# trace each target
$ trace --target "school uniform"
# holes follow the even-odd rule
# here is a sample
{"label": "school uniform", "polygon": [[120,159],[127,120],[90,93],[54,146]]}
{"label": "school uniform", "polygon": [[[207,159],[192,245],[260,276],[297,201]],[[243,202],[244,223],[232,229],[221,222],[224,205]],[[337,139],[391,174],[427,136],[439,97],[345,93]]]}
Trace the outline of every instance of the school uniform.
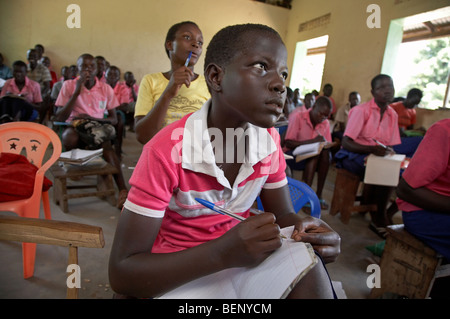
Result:
{"label": "school uniform", "polygon": [[16,95],[20,95],[24,97],[28,102],[36,104],[42,102],[42,98],[39,83],[25,76],[25,84],[21,91],[17,86],[14,78],[7,80],[4,85],[1,92],[1,97],[2,97],[9,93]]}
{"label": "school uniform", "polygon": [[[40,84],[26,77],[25,78],[25,86],[20,91],[17,86],[14,78],[7,80],[4,85],[1,92],[0,97],[5,97],[0,103],[0,114],[3,115],[9,114],[13,118],[20,110],[21,114],[20,121],[32,121],[38,117],[38,113],[30,103],[35,104],[40,104],[43,100],[41,94]],[[16,95],[21,95],[26,101],[16,98],[10,98],[6,97],[8,93]]]}
{"label": "school uniform", "polygon": [[[301,141],[308,140],[312,139],[316,137],[320,134],[324,137],[326,141],[331,142],[332,140],[329,121],[325,120],[315,126],[311,123],[310,116],[312,108],[302,112],[297,112],[290,115],[289,120],[288,128],[285,136],[285,140],[290,140]],[[294,161],[296,160],[286,160],[287,163],[291,169],[298,170],[303,170],[305,167],[306,160],[299,162]],[[292,155],[292,150],[286,147],[282,148],[287,155]]]}
{"label": "school uniform", "polygon": [[[425,136],[402,176],[402,177],[411,187],[415,188],[424,187],[436,193],[450,197],[450,119],[445,119],[437,122],[429,128]],[[405,228],[410,232],[446,257],[450,262],[450,215],[442,213],[427,211],[420,207],[416,206],[401,199],[397,199],[398,208],[403,211],[402,215]]]}
{"label": "school uniform", "polygon": [[416,122],[416,110],[413,108],[406,108],[403,103],[403,102],[399,101],[401,102],[396,102],[389,105],[397,112],[398,116],[398,124],[399,128],[407,129],[410,126],[415,124]]}
{"label": "school uniform", "polygon": [[[141,156],[129,181],[131,187],[124,207],[133,212],[147,217],[163,218],[160,230],[151,252],[158,253],[168,253],[193,247],[221,236],[239,222],[230,217],[218,214],[195,201],[196,197],[207,200],[230,210],[244,217],[249,217],[249,210],[262,188],[278,188],[287,184],[284,155],[280,147],[280,138],[275,128],[265,129],[248,124],[245,131],[249,139],[249,156],[243,163],[233,185],[231,185],[216,162],[221,147],[210,143],[210,134],[218,134],[217,130],[207,131],[207,117],[211,103],[209,99],[200,110],[183,118],[165,127],[144,146]],[[216,146],[216,154],[212,151]]]}
{"label": "school uniform", "polygon": [[[343,136],[349,136],[353,141],[362,145],[368,145],[373,146],[377,145],[377,141],[385,145],[392,146],[397,145],[401,143],[398,125],[398,118],[397,114],[392,108],[388,106],[385,111],[381,119],[380,109],[373,98],[370,101],[353,107],[349,112],[347,125]],[[359,176],[363,180],[365,171],[365,159],[369,154],[365,154],[351,152],[342,148],[335,154],[336,166],[339,168],[343,168]]]}
{"label": "school uniform", "polygon": [[[83,85],[80,93],[75,102],[72,112],[66,122],[71,122],[73,118],[83,114],[87,114],[94,118],[103,119],[104,117],[105,110],[110,110],[120,106],[112,88],[107,84],[96,79],[95,80],[95,85],[89,90]],[[76,85],[78,78],[72,80],[68,80],[63,83],[61,90],[55,103],[56,107],[61,107],[65,106],[75,91]]]}

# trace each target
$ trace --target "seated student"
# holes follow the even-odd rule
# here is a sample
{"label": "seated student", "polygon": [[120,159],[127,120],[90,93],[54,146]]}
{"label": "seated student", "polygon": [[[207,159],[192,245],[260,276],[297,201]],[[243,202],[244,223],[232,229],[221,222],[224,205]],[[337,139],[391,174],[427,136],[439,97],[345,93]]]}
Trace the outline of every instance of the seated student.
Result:
{"label": "seated student", "polygon": [[61,69],[61,79],[53,85],[51,96],[52,103],[53,105],[57,98],[64,82],[68,80],[70,80],[74,78],[74,74],[72,68],[68,66],[63,66]]}
{"label": "seated student", "polygon": [[414,124],[416,124],[416,111],[415,109],[420,102],[423,96],[422,90],[414,88],[410,90],[409,89],[406,99],[392,103],[390,106],[397,112],[398,116],[398,124],[401,134],[401,136],[405,136],[404,131],[407,130],[411,130],[414,128]]}
{"label": "seated student", "polygon": [[128,71],[124,73],[124,81],[119,83],[121,86],[121,93],[119,99],[120,104],[119,109],[125,113],[126,120],[125,124],[129,125],[129,130],[134,132],[134,115],[135,107],[137,99],[137,95],[139,91],[139,87],[136,82],[133,72]]}
{"label": "seated student", "polygon": [[43,56],[45,52],[45,49],[43,45],[41,44],[36,44],[34,47],[35,52],[36,50],[37,57],[37,61],[38,63],[42,63],[43,61]]}
{"label": "seated student", "polygon": [[[11,70],[8,66],[4,64],[4,59],[2,54],[0,52],[0,78],[6,81],[7,80],[13,77]],[[0,85],[1,88],[4,85]]]}
{"label": "seated student", "polygon": [[[371,80],[371,91],[373,98],[368,102],[355,106],[350,110],[347,124],[342,141],[342,148],[335,154],[336,167],[345,169],[357,175],[363,180],[365,172],[365,158],[371,153],[379,156],[383,156],[393,151],[392,146],[400,144],[397,114],[389,105],[393,98],[394,94],[394,86],[391,77],[380,73]],[[385,235],[385,227],[390,223],[386,211],[387,205],[394,188],[389,186],[369,185],[366,184],[364,190],[364,204],[377,204],[377,212],[371,212],[371,218],[370,229],[382,237]],[[380,146],[377,142],[383,143],[386,147]]]}
{"label": "seated student", "polygon": [[293,101],[296,108],[297,107],[298,107],[303,105],[303,101],[301,99],[301,94],[299,89],[297,87],[294,91]]}
{"label": "seated student", "polygon": [[328,83],[324,85],[323,90],[323,96],[325,96],[329,98],[332,104],[333,109],[330,115],[330,119],[334,119],[334,115],[336,114],[337,110],[336,104],[334,100],[331,96],[333,92],[333,86],[329,83]]}
{"label": "seated student", "polygon": [[3,87],[0,95],[1,99],[0,101],[2,122],[17,121],[32,121],[36,119],[42,103],[41,90],[39,84],[27,77],[27,66],[25,62],[18,60],[13,63],[13,78],[6,81]]}
{"label": "seated student", "polygon": [[413,157],[414,154],[423,137],[425,130],[423,129],[414,130],[414,126],[416,123],[416,112],[415,108],[420,102],[423,95],[422,91],[414,87],[413,89],[409,90],[406,99],[389,104],[398,114],[398,125],[400,130],[401,144],[394,147],[396,153],[404,154],[409,158]]}
{"label": "seated student", "polygon": [[[285,138],[284,151],[291,156],[293,151],[297,146],[319,142],[331,142],[331,138],[330,127],[328,119],[332,108],[331,101],[326,97],[319,97],[312,108],[304,112],[298,112],[291,116]],[[319,155],[314,156],[298,162],[293,159],[285,161],[291,170],[303,170],[303,174],[302,181],[311,187],[316,170],[318,174],[317,187],[316,193],[319,198],[322,209],[328,209],[328,205],[322,197],[322,193],[328,170],[330,163],[330,155],[329,150],[324,148]]]}
{"label": "seated student", "polygon": [[[119,173],[115,174],[114,178],[119,190],[119,195],[117,207],[121,209],[128,193],[121,168],[121,163],[112,146],[112,141],[116,135],[113,125],[117,123],[116,109],[119,104],[110,86],[96,79],[97,66],[93,56],[89,54],[83,54],[78,59],[78,67],[80,75],[77,79],[65,81],[59,94],[55,104],[59,109],[55,117],[56,121],[67,122],[73,124],[63,131],[62,142],[65,150],[70,150],[75,148],[90,149],[96,149],[103,148],[103,156],[105,160],[118,169]],[[105,110],[108,114],[108,118],[104,118]]]}
{"label": "seated student", "polygon": [[122,157],[122,148],[123,140],[125,125],[124,113],[122,112],[121,107],[123,107],[123,98],[121,97],[122,93],[122,86],[120,83],[120,69],[115,66],[111,66],[106,70],[105,75],[106,83],[111,86],[118,101],[119,105],[116,109],[117,115],[117,122],[114,126],[116,131],[116,137],[114,141],[114,145],[117,156],[120,158]]}
{"label": "seated student", "polygon": [[96,76],[99,81],[105,83],[107,82],[105,74],[108,67],[107,68],[107,63],[106,59],[102,56],[96,56],[95,59],[97,66],[97,74]]}
{"label": "seated student", "polygon": [[53,86],[58,80],[56,72],[55,73],[51,67],[51,62],[49,58],[49,57],[44,56],[42,59],[42,64],[47,67],[51,75],[52,81],[51,79],[50,88],[53,88]]}
{"label": "seated student", "polygon": [[[287,51],[278,33],[267,26],[249,24],[226,27],[214,36],[207,49],[204,72],[212,98],[199,110],[164,128],[146,144],[130,181],[131,189],[119,220],[110,256],[109,269],[111,287],[118,294],[135,297],[156,297],[192,280],[232,267],[256,267],[275,250],[281,246],[279,227],[294,225],[293,240],[310,242],[326,261],[334,261],[339,253],[339,236],[323,221],[302,213],[294,214],[285,174],[285,161],[279,143],[279,136],[273,125],[282,113],[285,96],[287,72]],[[321,298],[333,298],[325,266],[319,262],[298,283],[288,297]],[[241,222],[206,209],[195,201],[194,197],[204,197],[248,219]],[[260,193],[266,213],[249,217],[249,210]],[[236,130],[245,130],[249,138],[242,153],[237,152]],[[200,162],[190,157],[197,151],[205,155]],[[219,147],[218,139],[231,142],[225,148]],[[281,274],[274,273],[273,281]],[[267,289],[272,288],[268,279]]]}
{"label": "seated student", "polygon": [[[204,76],[194,73],[194,67],[200,58],[203,48],[203,36],[201,30],[194,22],[185,21],[173,25],[168,31],[164,45],[166,53],[170,60],[171,68],[168,72],[161,72],[145,75],[141,82],[135,109],[135,128],[137,140],[143,144],[147,143],[161,128],[181,118],[185,115],[199,109],[210,96],[205,81]],[[190,51],[192,54],[188,62]]]}
{"label": "seated student", "polygon": [[415,236],[445,257],[447,262],[450,262],[450,147],[450,119],[444,119],[435,123],[429,128],[412,159],[402,175],[397,188],[397,203],[402,212],[403,222],[407,231]]}
{"label": "seated student", "polygon": [[39,114],[39,123],[44,123],[50,106],[51,82],[52,78],[50,72],[47,67],[42,64],[38,62],[38,54],[35,49],[31,49],[27,51],[28,67],[28,71],[27,75],[30,79],[35,81],[39,83],[41,90],[41,94],[43,101],[41,104]]}
{"label": "seated student", "polygon": [[359,104],[361,100],[359,92],[354,91],[349,94],[348,98],[348,102],[337,110],[335,118],[335,126],[332,135],[333,139],[336,138],[341,142],[343,135],[348,120],[348,116],[350,109]]}
{"label": "seated student", "polygon": [[291,113],[303,112],[309,110],[314,104],[316,99],[315,95],[311,93],[307,93],[304,98],[304,103],[301,105],[296,107]]}

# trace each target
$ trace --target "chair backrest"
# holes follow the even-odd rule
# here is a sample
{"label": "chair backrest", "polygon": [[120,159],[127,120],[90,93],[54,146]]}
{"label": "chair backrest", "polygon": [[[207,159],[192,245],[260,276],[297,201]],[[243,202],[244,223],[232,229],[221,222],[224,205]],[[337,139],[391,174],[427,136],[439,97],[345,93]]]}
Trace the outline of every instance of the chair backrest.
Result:
{"label": "chair backrest", "polygon": [[[61,142],[57,134],[51,129],[44,125],[36,123],[18,121],[20,122],[15,122],[5,123],[0,125],[0,152],[20,154],[24,155],[33,164],[45,172],[59,157],[61,153]],[[53,149],[52,156],[44,162],[44,158],[49,144],[52,144]]]}
{"label": "chair backrest", "polygon": [[321,214],[321,207],[319,199],[317,195],[310,186],[305,183],[295,179],[287,177],[290,191],[291,198],[295,211],[298,212],[306,203],[310,203],[311,212],[311,216],[318,218],[320,218]]}
{"label": "chair backrest", "polygon": [[[294,209],[296,213],[307,203],[309,203],[311,211],[311,216],[318,218],[322,217],[321,216],[321,207],[319,199],[317,195],[310,186],[305,183],[289,177],[287,177],[288,183],[291,199]],[[258,209],[264,210],[259,195],[257,201]]]}

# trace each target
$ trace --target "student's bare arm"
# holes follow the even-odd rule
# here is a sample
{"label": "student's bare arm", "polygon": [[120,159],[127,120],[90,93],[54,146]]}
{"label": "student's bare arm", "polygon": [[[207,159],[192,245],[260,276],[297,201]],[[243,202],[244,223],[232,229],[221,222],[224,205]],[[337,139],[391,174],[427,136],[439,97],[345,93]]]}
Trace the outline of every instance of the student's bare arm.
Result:
{"label": "student's bare arm", "polygon": [[281,228],[293,225],[295,226],[292,238],[299,241],[309,242],[313,247],[321,256],[326,263],[335,261],[340,253],[340,237],[330,226],[320,219],[311,217],[301,211],[295,214],[291,201],[288,184],[283,187],[276,189],[263,189],[261,193],[261,199],[265,211],[274,213],[276,217],[276,222]]}
{"label": "student's bare arm", "polygon": [[396,191],[398,197],[410,203],[426,210],[450,214],[450,197],[436,193],[424,187],[414,188],[409,185],[403,178],[401,178],[397,187]]}
{"label": "student's bare arm", "polygon": [[378,156],[382,156],[386,155],[390,148],[385,148],[379,145],[372,146],[368,145],[362,145],[356,142],[351,138],[347,136],[344,136],[342,140],[342,144],[345,149],[352,152],[357,153],[373,153],[373,154]]}
{"label": "student's bare arm", "polygon": [[176,253],[158,254],[150,253],[163,219],[142,216],[124,209],[120,217],[110,256],[109,267],[109,276],[112,289],[119,294],[135,297],[155,297],[199,277],[232,267],[257,265],[281,245],[278,227],[274,223],[274,214],[264,214],[252,217],[234,227],[220,238]]}
{"label": "student's bare arm", "polygon": [[83,84],[86,79],[86,74],[87,73],[83,72],[77,81],[75,89],[73,93],[66,104],[67,105],[61,106],[63,107],[58,107],[58,110],[55,116],[56,121],[65,122],[69,117],[72,111],[76,101],[81,91],[81,87],[85,84]]}
{"label": "student's bare arm", "polygon": [[187,67],[183,66],[176,70],[171,76],[168,85],[161,96],[156,102],[154,106],[150,112],[144,116],[137,116],[135,119],[135,130],[138,141],[143,144],[147,143],[163,126],[170,102],[177,94],[180,88],[183,84],[189,87],[191,79],[194,75],[193,71]]}

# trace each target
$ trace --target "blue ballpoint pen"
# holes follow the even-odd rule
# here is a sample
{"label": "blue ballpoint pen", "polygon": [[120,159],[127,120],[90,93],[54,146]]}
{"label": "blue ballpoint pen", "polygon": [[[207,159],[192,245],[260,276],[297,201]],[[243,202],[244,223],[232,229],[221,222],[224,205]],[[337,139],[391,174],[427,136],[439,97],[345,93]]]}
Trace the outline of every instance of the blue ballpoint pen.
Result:
{"label": "blue ballpoint pen", "polygon": [[241,221],[245,220],[245,218],[241,216],[231,212],[212,203],[203,199],[197,198],[195,198],[195,200],[204,206],[212,210],[224,215],[227,215]]}
{"label": "blue ballpoint pen", "polygon": [[[243,221],[245,220],[245,218],[241,216],[231,212],[212,203],[203,199],[197,198],[194,199],[206,207],[221,214],[226,215],[227,215],[238,220]],[[260,214],[265,212],[252,208],[249,210],[255,214]],[[287,238],[283,235],[279,235],[283,238],[285,239]]]}
{"label": "blue ballpoint pen", "polygon": [[188,58],[186,59],[185,66],[187,67],[188,66],[192,55],[192,51],[190,51],[189,54]]}

